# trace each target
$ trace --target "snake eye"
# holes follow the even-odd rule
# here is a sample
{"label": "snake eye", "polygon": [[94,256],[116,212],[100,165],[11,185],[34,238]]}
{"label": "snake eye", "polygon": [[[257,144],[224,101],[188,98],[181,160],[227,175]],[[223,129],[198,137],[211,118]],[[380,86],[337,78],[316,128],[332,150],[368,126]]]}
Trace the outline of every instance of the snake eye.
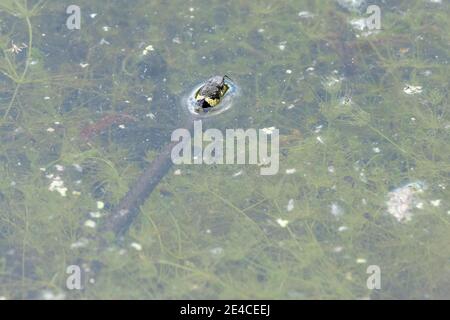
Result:
{"label": "snake eye", "polygon": [[201,106],[202,108],[205,101],[205,99],[201,99],[196,101],[196,105],[201,108]]}
{"label": "snake eye", "polygon": [[204,99],[200,99],[196,101],[196,108],[195,106],[196,111],[204,110],[208,108],[209,106],[210,108],[210,106],[206,100]]}

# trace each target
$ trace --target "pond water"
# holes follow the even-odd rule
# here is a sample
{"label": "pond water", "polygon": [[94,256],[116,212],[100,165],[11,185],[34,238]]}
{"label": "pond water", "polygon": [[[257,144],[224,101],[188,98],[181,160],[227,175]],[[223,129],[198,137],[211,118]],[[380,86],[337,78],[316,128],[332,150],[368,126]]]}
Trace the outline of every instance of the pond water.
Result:
{"label": "pond water", "polygon": [[[450,4],[447,0],[379,1],[205,1],[108,1],[92,0],[64,1],[0,0],[0,299],[450,299],[450,199],[449,24]],[[174,164],[142,200],[124,233],[117,235],[102,228],[113,210],[170,141],[172,133],[190,116],[185,104],[201,83],[216,75],[228,75],[237,86],[225,96],[225,111],[204,119],[203,130],[247,129],[270,134],[279,130],[278,173],[261,175],[265,159],[258,157],[258,164]]]}

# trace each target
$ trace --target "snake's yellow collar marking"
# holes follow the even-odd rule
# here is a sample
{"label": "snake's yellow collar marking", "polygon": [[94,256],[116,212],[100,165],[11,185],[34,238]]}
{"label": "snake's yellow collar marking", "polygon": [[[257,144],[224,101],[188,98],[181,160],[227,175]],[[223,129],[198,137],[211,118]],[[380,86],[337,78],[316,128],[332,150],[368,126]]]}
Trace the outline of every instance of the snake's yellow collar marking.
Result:
{"label": "snake's yellow collar marking", "polygon": [[212,98],[205,96],[201,95],[200,92],[201,88],[196,92],[195,97],[196,100],[199,101],[203,99],[208,103],[210,107],[214,107],[218,105],[220,103],[221,99],[226,93],[230,87],[226,84],[225,83],[223,87],[220,91],[220,97],[218,98]]}
{"label": "snake's yellow collar marking", "polygon": [[217,106],[221,101],[221,100],[229,89],[229,85],[225,83],[225,76],[214,76],[206,81],[206,83],[198,89],[193,98],[196,99],[197,111],[203,110]]}

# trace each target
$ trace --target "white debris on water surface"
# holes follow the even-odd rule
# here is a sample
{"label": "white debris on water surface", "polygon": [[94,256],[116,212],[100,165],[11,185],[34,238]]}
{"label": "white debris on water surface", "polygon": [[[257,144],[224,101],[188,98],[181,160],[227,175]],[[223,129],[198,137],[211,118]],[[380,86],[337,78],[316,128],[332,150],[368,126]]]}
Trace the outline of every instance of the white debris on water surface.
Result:
{"label": "white debris on water surface", "polygon": [[350,11],[357,12],[359,12],[363,6],[366,2],[366,0],[336,0],[339,6]]}
{"label": "white debris on water surface", "polygon": [[310,12],[306,11],[300,11],[298,14],[299,17],[302,18],[306,19],[311,18],[315,17],[313,16],[315,15]]}
{"label": "white debris on water surface", "polygon": [[281,218],[279,218],[275,221],[283,228],[287,227],[287,226],[289,222],[288,220],[285,220]]}
{"label": "white debris on water surface", "polygon": [[338,253],[342,252],[344,248],[342,246],[338,246],[333,248],[333,252]]}
{"label": "white debris on water surface", "polygon": [[55,129],[51,127],[49,127],[49,129],[48,127],[46,131],[52,133],[56,130]]}
{"label": "white debris on water surface", "polygon": [[364,18],[359,18],[351,20],[350,19],[350,23],[354,28],[355,29],[359,31],[363,31],[367,26],[366,19]]}
{"label": "white debris on water surface", "polygon": [[286,174],[290,175],[295,173],[296,171],[296,169],[294,168],[289,168],[291,169],[286,169]]}
{"label": "white debris on water surface", "polygon": [[64,186],[64,182],[59,176],[53,177],[53,175],[49,175],[48,178],[51,179],[53,178],[52,182],[51,182],[49,187],[48,190],[52,192],[55,191],[59,193],[62,197],[66,197],[66,194],[68,189]]}
{"label": "white debris on water surface", "polygon": [[131,247],[137,251],[141,251],[142,249],[142,245],[136,242],[132,242],[130,245]]}
{"label": "white debris on water surface", "polygon": [[86,220],[84,224],[85,227],[91,228],[95,228],[96,226],[97,225],[95,221],[91,220]]}
{"label": "white debris on water surface", "polygon": [[441,199],[435,199],[437,200],[432,200],[431,199],[430,204],[435,207],[439,207],[441,202]]}
{"label": "white debris on water surface", "polygon": [[421,206],[417,195],[423,192],[425,188],[424,182],[419,181],[409,183],[392,191],[388,193],[387,208],[387,212],[396,218],[400,222],[406,222],[411,220],[413,214],[412,210],[415,208],[419,208],[423,206],[423,203]]}
{"label": "white debris on water surface", "polygon": [[97,201],[97,209],[101,210],[102,209],[103,209],[105,205],[103,201]]}
{"label": "white debris on water surface", "polygon": [[212,249],[211,248],[210,253],[213,255],[217,256],[222,254],[224,250],[222,247],[216,247]]}
{"label": "white debris on water surface", "polygon": [[149,52],[154,51],[154,49],[153,45],[149,45],[145,47],[142,53],[142,55],[148,55]]}
{"label": "white debris on water surface", "polygon": [[57,164],[56,163],[55,168],[56,170],[60,172],[64,171],[65,167],[64,169],[64,166]]}
{"label": "white debris on water surface", "polygon": [[336,203],[332,203],[330,207],[331,214],[336,217],[338,217],[342,216],[344,212],[342,208]]}
{"label": "white debris on water surface", "polygon": [[176,176],[181,175],[181,171],[182,170],[178,169],[174,171],[174,175],[178,175]]}
{"label": "white debris on water surface", "polygon": [[288,212],[292,211],[294,208],[294,200],[292,199],[291,198],[288,202],[287,206],[286,207],[286,208]]}
{"label": "white debris on water surface", "polygon": [[237,172],[232,175],[233,177],[237,177],[241,175],[242,175],[243,171],[241,170]]}
{"label": "white debris on water surface", "polygon": [[148,117],[153,120],[154,119],[157,117],[152,113],[149,113],[144,116]]}
{"label": "white debris on water surface", "polygon": [[89,216],[92,218],[93,218],[97,219],[102,217],[102,214],[100,212],[96,211],[92,212],[89,212]]}
{"label": "white debris on water surface", "polygon": [[349,229],[348,228],[347,226],[340,226],[338,229],[339,232],[343,232]]}
{"label": "white debris on water surface", "polygon": [[76,242],[72,243],[70,246],[71,249],[74,249],[86,247],[88,244],[88,239],[84,238],[82,238]]}
{"label": "white debris on water surface", "polygon": [[403,91],[407,94],[410,95],[414,94],[418,94],[422,92],[422,86],[416,86],[408,85],[408,84],[404,87]]}
{"label": "white debris on water surface", "polygon": [[371,35],[379,33],[379,29],[373,29],[368,26],[368,22],[366,18],[357,18],[349,21],[350,24],[355,30],[361,32],[358,34],[356,34],[357,39],[358,38],[362,36],[367,37]]}
{"label": "white debris on water surface", "polygon": [[333,87],[338,84],[344,80],[344,77],[342,77],[328,76],[322,83],[324,86],[329,87]]}
{"label": "white debris on water surface", "polygon": [[357,258],[356,261],[357,264],[363,264],[367,263],[367,260],[363,258]]}
{"label": "white debris on water surface", "polygon": [[339,99],[340,106],[341,105],[345,106],[349,106],[353,105],[353,101],[351,96],[347,95],[344,96]]}
{"label": "white debris on water surface", "polygon": [[267,127],[262,129],[261,129],[264,134],[269,135],[273,133],[276,128],[274,127]]}
{"label": "white debris on water surface", "polygon": [[99,43],[101,45],[110,45],[110,42],[106,40],[103,38],[102,38]]}
{"label": "white debris on water surface", "polygon": [[41,297],[39,297],[43,300],[64,300],[65,298],[65,294],[61,292],[62,293],[55,293],[49,290],[43,290],[41,293]]}

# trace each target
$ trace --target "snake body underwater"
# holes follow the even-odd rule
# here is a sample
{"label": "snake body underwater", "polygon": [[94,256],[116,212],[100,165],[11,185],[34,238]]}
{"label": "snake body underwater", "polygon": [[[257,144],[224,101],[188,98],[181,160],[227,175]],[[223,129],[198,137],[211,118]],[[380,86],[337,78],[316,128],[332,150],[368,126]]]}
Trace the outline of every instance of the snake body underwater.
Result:
{"label": "snake body underwater", "polygon": [[[157,185],[170,169],[172,165],[171,154],[172,148],[180,142],[176,141],[168,144],[162,149],[154,161],[148,166],[123,198],[113,209],[111,214],[107,216],[101,228],[102,231],[111,231],[118,235],[125,233],[138,214],[140,207],[149,196]],[[226,76],[214,76],[206,81],[204,84],[194,90],[187,98],[187,106],[191,111],[186,117],[181,127],[186,129],[192,132],[193,128],[194,120],[200,118],[211,115],[217,110],[220,112],[226,110],[231,105],[229,100],[226,103],[222,100],[229,91],[227,98],[231,99],[236,90],[235,85],[230,81],[225,81]],[[224,107],[220,111],[219,106],[224,103]]]}

